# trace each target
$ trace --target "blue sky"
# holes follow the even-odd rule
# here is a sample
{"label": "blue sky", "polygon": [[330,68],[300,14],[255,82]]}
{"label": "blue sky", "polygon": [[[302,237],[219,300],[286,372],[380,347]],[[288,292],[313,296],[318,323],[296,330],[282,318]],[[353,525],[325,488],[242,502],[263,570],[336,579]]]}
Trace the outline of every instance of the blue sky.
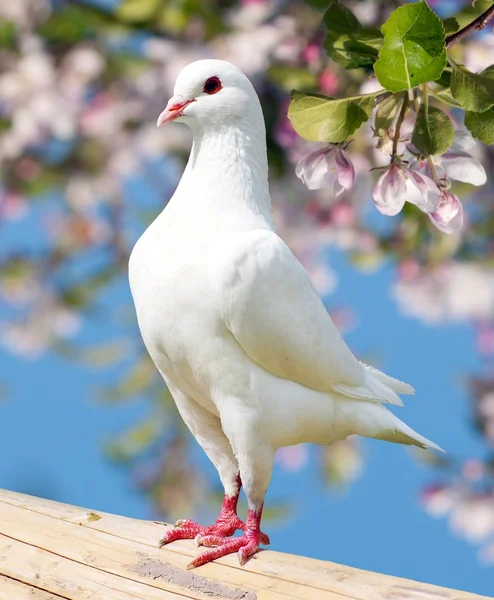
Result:
{"label": "blue sky", "polygon": [[[300,473],[290,474],[276,468],[266,501],[285,499],[293,508],[288,518],[269,527],[273,549],[325,559],[358,567],[485,594],[493,591],[494,569],[479,564],[473,547],[463,540],[453,536],[444,520],[432,519],[420,509],[417,498],[422,485],[432,479],[432,474],[419,464],[400,446],[370,440],[365,442],[367,464],[363,476],[344,493],[330,493],[320,481],[316,455],[312,452],[310,466]],[[151,516],[151,507],[132,487],[126,472],[106,460],[102,452],[103,442],[131,425],[149,410],[145,400],[114,407],[98,405],[94,400],[94,388],[112,380],[115,371],[85,369],[54,356],[46,356],[37,361],[26,362],[2,351],[0,355],[1,379],[11,385],[11,394],[1,407],[0,466],[0,487],[11,489],[96,509],[142,518]],[[481,444],[468,425],[468,398],[460,386],[461,376],[477,369],[471,332],[466,326],[432,328],[402,317],[387,293],[394,276],[391,266],[372,276],[356,272],[341,255],[332,252],[327,257],[338,274],[340,284],[328,303],[335,306],[348,305],[358,313],[360,325],[346,337],[353,349],[362,355],[379,354],[380,368],[415,385],[418,395],[406,399],[406,408],[397,409],[399,415],[413,427],[456,455],[474,455],[481,451]],[[122,279],[107,300],[120,303],[131,302],[127,282]],[[211,477],[217,476],[199,449],[195,457]],[[19,227],[18,234],[25,237],[30,228]],[[101,337],[114,332],[102,329]]]}

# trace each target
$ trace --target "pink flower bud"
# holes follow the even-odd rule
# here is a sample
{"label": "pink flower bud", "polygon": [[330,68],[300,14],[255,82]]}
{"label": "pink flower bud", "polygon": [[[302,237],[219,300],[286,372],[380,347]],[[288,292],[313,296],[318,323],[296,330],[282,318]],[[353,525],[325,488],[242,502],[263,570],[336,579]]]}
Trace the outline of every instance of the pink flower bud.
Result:
{"label": "pink flower bud", "polygon": [[455,195],[447,191],[443,191],[442,196],[442,200],[436,211],[430,213],[429,217],[434,226],[444,233],[450,234],[460,230],[463,225],[463,207],[459,198]]}
{"label": "pink flower bud", "polygon": [[381,175],[377,181],[373,191],[373,198],[377,208],[381,213],[390,216],[398,214],[402,209],[406,200],[407,190],[405,180],[406,179],[404,170],[393,162]]}
{"label": "pink flower bud", "polygon": [[321,47],[317,44],[313,42],[309,42],[303,51],[302,56],[306,63],[310,64],[317,61],[321,56]]}
{"label": "pink flower bud", "polygon": [[353,186],[355,178],[355,172],[352,162],[346,157],[346,153],[340,148],[334,145],[329,145],[310,154],[300,160],[296,167],[295,173],[305,184],[311,190],[318,189],[329,186],[333,186],[334,195],[338,196],[346,190],[350,190]]}
{"label": "pink flower bud", "polygon": [[441,192],[435,182],[429,177],[423,173],[418,172],[411,168],[405,170],[407,178],[407,201],[415,205],[421,210],[428,213],[435,211],[441,203],[442,199]]}
{"label": "pink flower bud", "polygon": [[485,169],[480,162],[467,152],[461,151],[452,152],[450,151],[440,156],[440,164],[448,177],[455,180],[471,184],[476,186],[480,186],[485,184],[487,180]]}
{"label": "pink flower bud", "polygon": [[[437,176],[441,179],[451,179],[471,184],[476,186],[480,186],[485,184],[487,180],[486,172],[482,164],[466,150],[476,146],[476,142],[467,130],[457,130],[455,136],[455,140],[447,152],[439,156],[430,157],[434,163]],[[426,160],[419,160],[419,151],[411,144],[406,147],[405,154],[405,158],[409,163],[412,168],[425,174],[431,176],[430,170]]]}
{"label": "pink flower bud", "polygon": [[355,179],[355,172],[353,164],[345,155],[345,153],[339,148],[335,148],[335,159],[337,167],[338,177],[338,182],[346,191],[350,190],[353,186]]}
{"label": "pink flower bud", "polygon": [[321,74],[318,81],[320,89],[327,95],[331,95],[335,93],[338,89],[339,85],[339,79],[337,73],[330,69],[325,69]]}

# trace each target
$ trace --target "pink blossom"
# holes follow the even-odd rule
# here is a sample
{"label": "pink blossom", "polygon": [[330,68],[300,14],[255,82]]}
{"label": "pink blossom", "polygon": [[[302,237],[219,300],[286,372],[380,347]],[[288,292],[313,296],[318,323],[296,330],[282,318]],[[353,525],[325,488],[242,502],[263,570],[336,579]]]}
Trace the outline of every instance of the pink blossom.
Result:
{"label": "pink blossom", "polygon": [[298,163],[296,167],[295,173],[306,185],[310,190],[319,189],[328,186],[333,186],[334,196],[338,196],[346,190],[350,190],[353,186],[355,178],[355,171],[352,162],[347,158],[346,153],[338,146],[332,144],[324,148],[319,149],[301,159]]}
{"label": "pink blossom", "polygon": [[494,354],[494,324],[484,322],[479,325],[476,336],[476,345],[478,350],[482,355],[487,356]]}
{"label": "pink blossom", "polygon": [[466,460],[463,464],[461,469],[463,477],[471,481],[480,481],[485,474],[485,467],[482,461],[478,459],[473,458]]}
{"label": "pink blossom", "polygon": [[398,214],[407,201],[415,205],[424,212],[429,213],[436,211],[442,200],[441,192],[433,180],[426,175],[404,166],[392,163],[381,175],[377,181],[373,192],[373,196],[376,206],[381,213],[390,216]]}
{"label": "pink blossom", "polygon": [[308,461],[308,448],[306,444],[297,444],[299,445],[280,448],[276,454],[276,459],[281,465],[284,470],[290,472],[298,472],[304,468]]}
{"label": "pink blossom", "polygon": [[482,164],[473,156],[468,152],[479,144],[467,130],[457,130],[455,133],[455,141],[445,154],[439,157],[441,166],[449,178],[478,186],[484,185],[487,180],[486,172]]}
{"label": "pink blossom", "polygon": [[429,217],[434,226],[441,231],[448,234],[459,231],[463,225],[463,207],[459,198],[455,195],[447,191],[443,191],[442,196],[442,200],[436,211],[429,213]]}
{"label": "pink blossom", "polygon": [[471,184],[471,185],[480,186],[485,184],[487,180],[485,169],[480,162],[468,153],[463,151],[459,151],[453,152],[449,151],[438,158],[438,162],[445,174],[451,179]]}
{"label": "pink blossom", "polygon": [[357,436],[350,436],[347,439],[335,442],[330,446],[325,448],[323,454],[324,466],[328,481],[335,485],[346,485],[357,479],[361,474],[363,466],[363,461]]}
{"label": "pink blossom", "polygon": [[401,281],[413,281],[420,273],[421,268],[419,263],[417,260],[410,258],[406,258],[398,264],[398,279]]}
{"label": "pink blossom", "polygon": [[283,114],[276,123],[274,130],[274,136],[279,145],[284,148],[288,148],[293,147],[293,145],[298,138],[298,135],[293,128],[290,121],[286,115],[286,110],[284,110]]}
{"label": "pink blossom", "polygon": [[305,62],[309,64],[315,62],[320,59],[321,53],[321,47],[317,44],[313,42],[309,42],[303,51],[302,56]]}
{"label": "pink blossom", "polygon": [[[467,151],[471,148],[475,147],[476,141],[467,130],[459,130],[455,132],[455,140],[447,152],[439,156],[434,156],[430,157],[434,164],[437,175],[440,179],[450,179],[478,186],[484,185],[487,180],[486,172],[482,164]],[[427,160],[418,160],[419,151],[410,143],[407,147],[405,154],[410,163],[411,168],[421,171],[429,176],[431,175],[429,166]]]}
{"label": "pink blossom", "polygon": [[330,69],[326,69],[320,74],[319,79],[319,86],[323,93],[330,95],[334,94],[338,90],[339,86],[339,79],[337,73]]}
{"label": "pink blossom", "polygon": [[429,213],[435,211],[439,206],[442,200],[441,192],[436,184],[431,178],[424,174],[411,169],[406,169],[405,171],[407,178],[407,201],[417,206],[421,211]]}
{"label": "pink blossom", "polygon": [[432,515],[438,517],[443,516],[450,512],[454,507],[458,498],[458,492],[456,488],[443,485],[431,485],[423,488],[421,495],[421,502],[426,511]]}
{"label": "pink blossom", "polygon": [[28,202],[27,202],[25,197],[15,192],[6,192],[0,196],[0,218],[4,218],[8,220],[19,220],[27,215],[29,208]]}
{"label": "pink blossom", "polygon": [[343,202],[339,202],[331,207],[329,211],[329,219],[332,224],[338,227],[351,227],[355,224],[356,218],[356,213],[355,208],[353,205]]}
{"label": "pink blossom", "polygon": [[398,214],[402,209],[406,201],[406,176],[403,168],[393,163],[381,174],[377,181],[373,191],[373,198],[377,208],[383,214],[390,216]]}

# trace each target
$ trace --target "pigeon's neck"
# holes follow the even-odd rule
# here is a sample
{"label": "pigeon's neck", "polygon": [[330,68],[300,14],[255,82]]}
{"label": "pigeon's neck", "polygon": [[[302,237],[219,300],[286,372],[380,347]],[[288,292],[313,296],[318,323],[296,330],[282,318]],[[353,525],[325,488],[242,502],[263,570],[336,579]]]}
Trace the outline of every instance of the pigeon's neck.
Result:
{"label": "pigeon's neck", "polygon": [[189,217],[193,214],[195,219],[207,222],[214,220],[216,224],[228,229],[240,229],[265,226],[272,227],[272,214],[271,201],[268,186],[268,169],[264,123],[261,116],[260,122],[257,127],[247,127],[241,122],[237,126],[230,124],[221,130],[207,131],[200,129],[193,130],[193,145],[188,163],[177,192],[177,201],[190,204]]}

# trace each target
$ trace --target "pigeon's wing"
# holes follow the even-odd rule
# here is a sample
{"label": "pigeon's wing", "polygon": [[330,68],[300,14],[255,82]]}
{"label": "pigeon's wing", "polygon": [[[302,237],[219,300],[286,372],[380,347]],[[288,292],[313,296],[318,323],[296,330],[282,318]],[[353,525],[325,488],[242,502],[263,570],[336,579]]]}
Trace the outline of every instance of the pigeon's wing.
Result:
{"label": "pigeon's wing", "polygon": [[333,323],[305,270],[281,239],[273,231],[258,231],[238,234],[235,243],[235,250],[228,259],[227,280],[223,284],[224,296],[225,320],[231,332],[250,358],[266,370],[277,376],[319,391],[334,391],[353,398],[365,399],[402,405],[401,400],[393,390],[402,393],[413,393],[413,388],[360,363],[351,352]]}

